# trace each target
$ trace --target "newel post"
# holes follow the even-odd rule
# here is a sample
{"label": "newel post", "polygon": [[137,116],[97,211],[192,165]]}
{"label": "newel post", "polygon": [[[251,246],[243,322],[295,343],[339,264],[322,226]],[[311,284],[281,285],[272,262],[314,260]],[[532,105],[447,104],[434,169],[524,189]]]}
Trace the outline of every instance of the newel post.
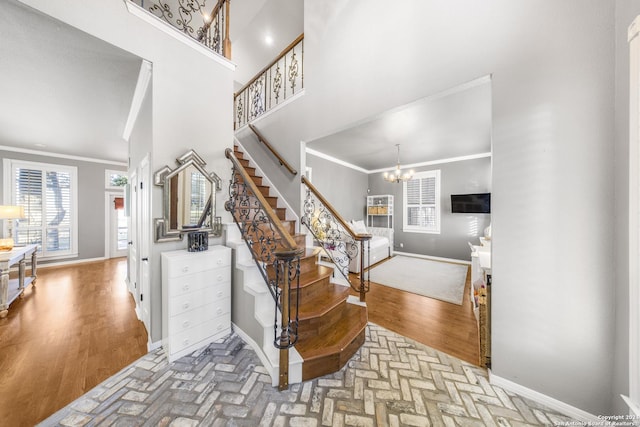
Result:
{"label": "newel post", "polygon": [[230,0],[226,0],[225,17],[224,21],[225,25],[225,33],[223,41],[223,54],[225,58],[231,60],[231,43],[229,35],[230,21],[229,22],[230,8]]}
{"label": "newel post", "polygon": [[[300,254],[300,250],[296,248],[292,250],[281,251],[275,252],[276,260],[276,282],[280,287],[281,325],[281,331],[277,345],[280,349],[279,360],[279,378],[278,389],[282,391],[288,389],[289,383],[289,348],[293,346],[297,340],[297,324],[294,331],[291,327],[291,310],[292,306],[291,297],[291,284],[292,278],[298,279],[298,266],[291,265]],[[293,310],[297,313],[297,302]],[[292,271],[295,272],[294,276],[290,275]],[[297,323],[297,314],[295,319]]]}

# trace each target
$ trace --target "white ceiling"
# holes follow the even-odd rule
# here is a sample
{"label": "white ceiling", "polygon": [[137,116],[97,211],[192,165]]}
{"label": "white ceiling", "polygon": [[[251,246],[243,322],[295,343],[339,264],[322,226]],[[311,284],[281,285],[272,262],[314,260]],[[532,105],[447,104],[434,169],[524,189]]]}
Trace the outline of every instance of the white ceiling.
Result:
{"label": "white ceiling", "polygon": [[[121,162],[127,162],[128,148],[122,137],[142,59],[12,0],[3,0],[0,22],[0,40],[11,42],[0,43],[0,145]],[[310,148],[367,170],[376,170],[396,166],[396,144],[400,144],[400,161],[404,165],[490,152],[490,85],[487,78],[395,109],[307,143]],[[238,66],[235,79],[239,85],[247,81],[304,30],[303,2],[299,0],[255,0],[231,3],[231,31],[233,60]],[[273,45],[267,46],[263,40],[267,34],[273,38]]]}
{"label": "white ceiling", "polygon": [[[0,114],[0,146],[113,161],[127,163],[129,145],[122,138],[141,64],[140,58],[26,6],[15,0],[2,0],[0,19]],[[303,2],[299,0],[253,0],[231,2],[231,33],[233,62],[237,64],[236,79],[238,87],[247,81],[303,31]],[[266,34],[274,39],[269,47],[264,41]]]}
{"label": "white ceiling", "polygon": [[491,91],[489,78],[483,78],[437,95],[418,100],[410,104],[399,107],[329,135],[307,142],[307,148],[358,167],[367,171],[374,171],[395,167],[397,156],[396,144],[400,144],[400,164],[406,166],[491,152]]}
{"label": "white ceiling", "polygon": [[14,0],[3,0],[0,22],[0,81],[0,145],[121,162],[127,162],[128,148],[122,137],[142,59],[29,8]]}

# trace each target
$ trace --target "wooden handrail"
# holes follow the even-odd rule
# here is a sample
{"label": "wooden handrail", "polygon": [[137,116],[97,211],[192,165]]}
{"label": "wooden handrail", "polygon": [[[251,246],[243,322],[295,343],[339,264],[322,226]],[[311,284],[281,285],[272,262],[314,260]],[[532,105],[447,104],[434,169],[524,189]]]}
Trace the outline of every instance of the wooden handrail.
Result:
{"label": "wooden handrail", "polygon": [[256,198],[260,205],[282,239],[285,250],[296,251],[298,250],[296,242],[283,226],[276,213],[271,207],[259,189],[245,169],[235,156],[233,152],[229,147],[225,151],[225,155],[233,164],[245,183]]}
{"label": "wooden handrail", "polygon": [[301,176],[301,182],[308,187],[311,191],[320,201],[331,213],[335,218],[343,227],[354,239],[359,241],[372,239],[372,235],[367,233],[361,234],[356,234],[342,217],[333,207],[321,194],[306,178],[305,176]]}
{"label": "wooden handrail", "polygon": [[209,29],[215,17],[225,1],[229,1],[227,0],[218,0],[218,1],[212,10],[212,11],[209,15],[209,21],[204,23],[206,24],[202,27],[204,31],[205,31]]}
{"label": "wooden handrail", "polygon": [[200,41],[204,35],[209,29],[215,18],[225,2],[228,4],[225,10],[224,23],[225,26],[224,31],[224,37],[222,41],[222,52],[224,57],[231,60],[231,43],[229,37],[229,28],[230,0],[218,0],[212,11],[209,15],[209,20],[203,25],[202,30],[202,34],[199,39]]}
{"label": "wooden handrail", "polygon": [[260,142],[264,144],[267,148],[277,159],[279,163],[283,166],[293,175],[297,175],[297,171],[284,159],[266,139],[257,129],[254,125],[248,124],[249,128],[253,131],[258,138]]}
{"label": "wooden handrail", "polygon": [[266,66],[257,73],[249,82],[244,85],[241,89],[234,93],[234,99],[248,87],[253,83],[264,73],[270,68],[284,56],[299,42],[304,38],[304,33],[302,33],[292,42],[272,61]]}

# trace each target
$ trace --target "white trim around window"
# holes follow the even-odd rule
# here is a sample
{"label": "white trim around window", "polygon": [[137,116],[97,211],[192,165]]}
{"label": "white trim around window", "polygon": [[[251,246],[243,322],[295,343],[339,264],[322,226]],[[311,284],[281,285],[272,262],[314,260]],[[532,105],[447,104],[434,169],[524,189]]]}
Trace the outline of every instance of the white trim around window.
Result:
{"label": "white trim around window", "polygon": [[441,212],[440,189],[440,170],[431,170],[414,174],[411,180],[403,182],[403,232],[440,234]]}
{"label": "white trim around window", "polygon": [[[22,230],[27,230],[27,241],[23,242],[18,239],[17,243],[39,243],[40,259],[56,259],[78,257],[78,198],[77,167],[71,166],[11,159],[3,159],[3,199],[5,204],[20,204],[18,198],[17,170],[21,169],[36,177],[35,181],[28,183],[29,187],[28,191],[33,191],[36,196],[28,196],[37,198],[31,206],[25,206],[26,215],[35,215],[38,219],[39,224],[29,224],[30,219],[25,220],[26,224]],[[47,183],[46,173],[53,173],[68,181],[68,188],[57,188],[63,192],[50,192],[51,188]],[[48,233],[56,238],[62,235],[62,248],[56,249],[47,241]],[[57,209],[62,217],[54,217],[59,222],[52,226],[52,209]],[[15,233],[20,233],[21,228],[18,224],[14,229]],[[50,210],[47,216],[47,207],[48,203]],[[62,204],[62,209],[57,205]]]}

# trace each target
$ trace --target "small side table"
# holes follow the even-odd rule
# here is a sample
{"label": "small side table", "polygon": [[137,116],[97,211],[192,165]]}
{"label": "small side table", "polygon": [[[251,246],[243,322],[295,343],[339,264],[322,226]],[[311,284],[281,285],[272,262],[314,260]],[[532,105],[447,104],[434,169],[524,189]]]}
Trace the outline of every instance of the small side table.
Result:
{"label": "small side table", "polygon": [[[15,247],[10,251],[4,252],[0,252],[0,318],[5,318],[8,314],[8,310],[9,306],[15,299],[24,295],[24,290],[30,285],[35,286],[37,263],[37,244]],[[18,278],[9,280],[9,275],[10,267],[18,263]],[[26,264],[29,257],[31,258],[31,274],[26,277]]]}

